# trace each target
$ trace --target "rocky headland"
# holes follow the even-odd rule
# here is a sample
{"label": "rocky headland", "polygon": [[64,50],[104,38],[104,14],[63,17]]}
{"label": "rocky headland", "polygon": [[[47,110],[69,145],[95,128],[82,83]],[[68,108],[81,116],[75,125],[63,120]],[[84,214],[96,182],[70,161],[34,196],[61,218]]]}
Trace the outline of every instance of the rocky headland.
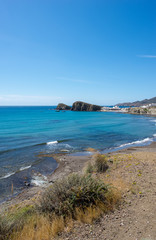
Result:
{"label": "rocky headland", "polygon": [[64,110],[79,111],[101,111],[102,107],[98,105],[91,104],[80,101],[77,101],[73,103],[72,107],[69,106],[65,104],[61,103],[59,103],[56,109],[59,110]]}
{"label": "rocky headland", "polygon": [[112,108],[106,107],[102,107],[101,111],[104,112],[112,112],[127,113],[132,114],[145,115],[149,115],[156,116],[156,106],[150,106],[152,107],[147,106],[147,107],[145,106],[143,107],[136,107],[122,108],[110,107]]}
{"label": "rocky headland", "polygon": [[132,108],[133,107],[127,109],[127,111],[128,113],[133,114],[145,114],[152,115],[156,115],[156,107],[143,107],[145,108],[141,107],[134,107]]}
{"label": "rocky headland", "polygon": [[73,103],[71,110],[74,111],[99,111],[101,110],[101,106],[87,103],[81,101],[77,101]]}

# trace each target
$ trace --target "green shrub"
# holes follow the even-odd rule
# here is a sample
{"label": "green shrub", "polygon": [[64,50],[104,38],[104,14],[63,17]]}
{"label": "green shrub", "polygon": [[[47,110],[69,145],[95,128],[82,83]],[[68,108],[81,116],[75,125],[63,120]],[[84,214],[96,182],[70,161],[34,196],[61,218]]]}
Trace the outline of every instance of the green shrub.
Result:
{"label": "green shrub", "polygon": [[93,178],[89,175],[86,175],[82,176],[77,174],[73,174],[59,181],[55,182],[52,186],[47,189],[40,200],[40,204],[36,207],[41,211],[39,212],[50,213],[54,213],[57,215],[61,215],[66,216],[71,215],[74,217],[76,207],[77,208],[79,208],[84,209],[90,206],[95,205],[96,205],[97,202],[106,203],[107,201],[105,196],[108,192],[108,187],[101,181]]}
{"label": "green shrub", "polygon": [[104,155],[99,155],[101,154],[97,155],[95,162],[95,167],[97,172],[105,172],[108,168],[109,167],[107,161],[106,156]]}
{"label": "green shrub", "polygon": [[94,166],[89,162],[86,169],[86,173],[88,174],[89,173],[93,173],[94,169]]}

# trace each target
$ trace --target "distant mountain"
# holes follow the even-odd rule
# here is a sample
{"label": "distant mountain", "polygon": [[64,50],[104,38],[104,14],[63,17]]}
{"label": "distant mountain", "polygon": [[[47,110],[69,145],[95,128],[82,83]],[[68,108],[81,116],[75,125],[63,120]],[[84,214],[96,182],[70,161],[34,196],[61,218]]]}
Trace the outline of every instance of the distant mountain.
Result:
{"label": "distant mountain", "polygon": [[128,106],[133,107],[131,106],[139,107],[143,105],[149,105],[147,104],[155,103],[156,105],[156,97],[149,99],[145,99],[141,101],[130,102],[120,103],[116,105],[119,106]]}

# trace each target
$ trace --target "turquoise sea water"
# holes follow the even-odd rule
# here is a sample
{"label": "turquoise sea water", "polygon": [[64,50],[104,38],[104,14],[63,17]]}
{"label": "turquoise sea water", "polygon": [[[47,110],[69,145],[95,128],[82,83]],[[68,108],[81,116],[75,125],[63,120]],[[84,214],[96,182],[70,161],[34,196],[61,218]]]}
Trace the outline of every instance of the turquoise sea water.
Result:
{"label": "turquoise sea water", "polygon": [[[15,192],[17,192],[23,188],[24,188],[24,179],[32,184],[38,184],[47,178],[44,175],[52,172],[57,166],[57,163],[51,158],[38,157],[39,153],[55,153],[66,150],[70,152],[85,151],[86,148],[91,147],[105,152],[124,147],[136,145],[144,145],[156,140],[156,118],[148,116],[144,116],[107,112],[79,112],[65,111],[55,112],[54,107],[0,107],[0,197],[1,199],[9,195],[10,187],[13,182]],[[40,180],[38,173],[41,173],[43,176]]]}

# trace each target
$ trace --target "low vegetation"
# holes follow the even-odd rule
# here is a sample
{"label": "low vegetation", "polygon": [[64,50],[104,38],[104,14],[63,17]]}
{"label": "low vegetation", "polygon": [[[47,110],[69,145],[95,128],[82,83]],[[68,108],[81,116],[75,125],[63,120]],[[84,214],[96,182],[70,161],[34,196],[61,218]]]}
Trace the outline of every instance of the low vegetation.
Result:
{"label": "low vegetation", "polygon": [[62,180],[55,183],[49,188],[46,191],[43,195],[40,201],[38,208],[40,212],[47,213],[54,213],[57,215],[62,216],[66,216],[70,215],[75,216],[75,210],[76,208],[80,208],[83,210],[90,206],[96,205],[100,203],[102,203],[107,205],[107,196],[109,192],[109,187],[102,182],[102,181],[94,178],[89,175],[84,175],[82,176],[77,174],[73,174],[68,177]]}
{"label": "low vegetation", "polygon": [[[19,209],[18,208],[10,214],[8,214],[0,220],[0,240],[43,240],[41,239],[47,240],[52,239],[63,230],[70,231],[73,226],[75,221],[87,223],[91,223],[102,214],[105,212],[111,211],[120,201],[121,196],[119,191],[109,184],[106,184],[101,180],[90,174],[86,174],[82,175],[78,174],[72,174],[56,182],[48,188],[45,191],[37,202],[35,206],[26,206]],[[97,155],[95,159],[94,164],[89,166],[89,172],[95,171],[100,172],[104,172],[108,169],[107,158],[103,155]]]}
{"label": "low vegetation", "polygon": [[105,155],[101,155],[99,154],[96,158],[95,165],[95,169],[96,167],[97,172],[105,172],[108,168],[109,167],[107,161],[107,159]]}
{"label": "low vegetation", "polygon": [[89,162],[86,169],[86,173],[91,173],[95,172],[102,173],[106,172],[109,167],[108,165],[107,158],[105,155],[98,154],[94,156],[96,157],[95,158],[93,162],[91,162],[93,163]]}
{"label": "low vegetation", "polygon": [[33,215],[34,211],[34,210],[33,206],[26,206],[18,209],[16,209],[10,213],[5,215],[2,216],[4,217],[0,217],[0,240],[3,240],[10,239],[10,234],[11,236],[12,232],[23,228],[24,225],[27,221]]}

